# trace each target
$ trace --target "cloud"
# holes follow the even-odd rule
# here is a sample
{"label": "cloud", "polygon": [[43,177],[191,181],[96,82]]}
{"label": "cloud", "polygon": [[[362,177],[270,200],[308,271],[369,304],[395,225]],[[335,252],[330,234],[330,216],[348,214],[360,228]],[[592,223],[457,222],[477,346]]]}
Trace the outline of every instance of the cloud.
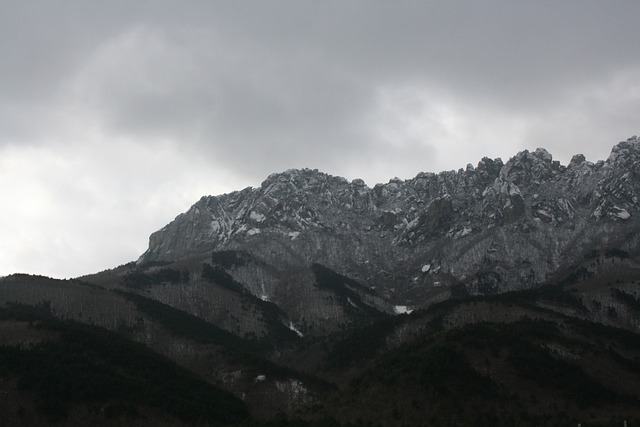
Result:
{"label": "cloud", "polygon": [[224,182],[241,182],[240,178],[222,169],[208,170],[200,160],[177,156],[172,147],[149,146],[126,140],[101,144],[83,144],[55,147],[9,148],[2,151],[0,158],[0,191],[3,196],[2,209],[0,213],[0,233],[3,237],[0,272],[26,272],[67,277],[89,273],[136,259],[144,250],[150,232],[163,226],[204,194],[228,192],[234,189]]}

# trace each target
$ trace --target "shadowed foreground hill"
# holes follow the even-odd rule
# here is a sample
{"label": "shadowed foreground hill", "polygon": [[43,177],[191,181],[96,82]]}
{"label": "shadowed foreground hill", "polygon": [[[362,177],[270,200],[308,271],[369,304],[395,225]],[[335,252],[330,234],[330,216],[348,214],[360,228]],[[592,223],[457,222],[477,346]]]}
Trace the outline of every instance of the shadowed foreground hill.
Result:
{"label": "shadowed foreground hill", "polygon": [[2,404],[3,422],[9,425],[34,425],[47,422],[91,425],[114,424],[160,425],[187,424],[213,425],[235,423],[247,418],[248,412],[244,403],[231,394],[212,385],[147,348],[101,328],[83,325],[76,322],[56,320],[46,307],[32,307],[20,305],[10,305],[0,310],[0,322],[6,341],[10,332],[21,337],[22,345],[10,345],[10,342],[0,342],[0,376],[3,395]]}
{"label": "shadowed foreground hill", "polygon": [[[615,426],[626,420],[633,426],[640,421],[640,337],[627,322],[640,314],[635,280],[613,284],[596,277],[578,281],[571,272],[572,282],[493,296],[460,297],[408,315],[380,317],[367,324],[326,336],[300,339],[272,351],[259,341],[245,341],[189,314],[139,296],[131,298],[151,313],[170,331],[150,342],[161,351],[176,343],[189,343],[183,353],[168,353],[181,367],[136,342],[140,317],[115,329],[119,334],[73,321],[59,320],[82,308],[71,304],[66,315],[60,303],[29,306],[6,302],[0,313],[0,382],[5,398],[1,403],[7,426],[55,422],[59,425],[178,425],[183,424],[256,426],[371,425],[390,426],[439,425],[522,426],[558,425]],[[587,320],[602,291],[611,297],[610,306],[600,307],[619,328]],[[24,291],[46,285],[69,288],[70,282],[20,277]],[[92,289],[109,302],[108,295],[128,299],[119,292],[79,285],[82,290]],[[264,401],[271,403],[270,411],[263,410]],[[213,342],[222,350],[211,352]],[[221,391],[212,382],[237,396]],[[90,315],[76,316],[89,322]]]}

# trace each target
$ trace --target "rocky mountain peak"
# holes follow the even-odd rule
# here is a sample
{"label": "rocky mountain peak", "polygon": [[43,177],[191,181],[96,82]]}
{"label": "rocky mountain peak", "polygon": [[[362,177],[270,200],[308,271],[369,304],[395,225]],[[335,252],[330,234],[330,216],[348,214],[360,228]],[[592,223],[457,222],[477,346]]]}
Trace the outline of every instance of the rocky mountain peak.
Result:
{"label": "rocky mountain peak", "polygon": [[610,155],[606,162],[606,166],[613,168],[632,168],[637,173],[640,169],[640,139],[635,135],[622,142],[621,142],[613,147]]}
{"label": "rocky mountain peak", "polygon": [[[199,253],[231,249],[248,251],[268,264],[297,263],[302,265],[321,264],[374,286],[396,289],[396,297],[410,299],[418,295],[436,297],[454,285],[464,286],[470,293],[522,288],[545,280],[565,265],[578,260],[598,237],[613,241],[612,234],[626,233],[637,227],[640,161],[640,141],[635,136],[615,146],[606,161],[593,164],[580,155],[574,156],[568,166],[563,166],[544,149],[521,151],[504,163],[499,159],[482,158],[475,167],[438,173],[420,173],[410,180],[393,179],[370,188],[360,179],[351,181],[311,169],[293,169],[270,175],[259,187],[214,197],[205,197],[171,223],[151,236],[149,249],[140,260],[175,260]],[[422,274],[420,270],[425,263],[439,266],[438,273]],[[492,283],[486,283],[483,271],[492,270]],[[637,243],[634,236],[623,244],[630,247]]]}
{"label": "rocky mountain peak", "polygon": [[500,172],[500,178],[506,181],[510,181],[516,184],[529,183],[539,184],[548,180],[556,173],[559,172],[560,166],[559,162],[553,162],[552,155],[542,148],[538,148],[535,152],[530,152],[527,150],[520,152],[510,159],[502,168]]}
{"label": "rocky mountain peak", "polygon": [[572,157],[572,158],[568,166],[569,169],[580,167],[580,165],[583,165],[586,161],[586,157],[582,154],[577,154]]}

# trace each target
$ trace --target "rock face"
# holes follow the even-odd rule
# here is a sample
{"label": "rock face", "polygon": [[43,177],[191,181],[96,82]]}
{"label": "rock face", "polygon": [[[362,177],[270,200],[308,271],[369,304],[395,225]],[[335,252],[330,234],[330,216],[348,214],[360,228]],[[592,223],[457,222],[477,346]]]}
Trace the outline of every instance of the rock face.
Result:
{"label": "rock face", "polygon": [[269,176],[259,188],[250,188],[224,195],[203,197],[187,211],[150,237],[149,248],[137,262],[174,261],[213,252],[234,250],[249,254],[256,261],[233,268],[232,275],[258,297],[277,301],[296,291],[306,279],[293,273],[298,269],[320,264],[376,290],[376,296],[392,305],[420,307],[460,292],[467,294],[495,293],[532,287],[545,282],[580,262],[595,249],[616,249],[637,256],[639,246],[640,210],[640,139],[632,137],[614,147],[608,160],[590,163],[581,155],[574,156],[568,166],[562,166],[544,149],[520,152],[506,162],[484,158],[475,167],[439,173],[420,173],[415,178],[404,181],[397,178],[370,188],[361,180],[348,181],[316,170],[290,170]]}

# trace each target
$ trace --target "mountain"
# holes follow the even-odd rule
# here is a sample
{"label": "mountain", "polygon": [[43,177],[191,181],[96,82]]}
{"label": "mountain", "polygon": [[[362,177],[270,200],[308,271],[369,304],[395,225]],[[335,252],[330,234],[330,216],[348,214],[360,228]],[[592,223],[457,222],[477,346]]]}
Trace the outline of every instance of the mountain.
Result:
{"label": "mountain", "polygon": [[[358,282],[352,289],[366,303],[383,312],[421,308],[457,295],[483,295],[530,288],[555,280],[596,253],[601,255],[616,251],[630,255],[622,261],[635,270],[639,244],[640,142],[636,136],[616,145],[607,160],[591,163],[578,154],[564,167],[543,149],[520,152],[506,162],[484,158],[474,167],[436,174],[422,173],[407,181],[397,179],[369,188],[360,180],[349,181],[313,170],[291,170],[270,176],[258,187],[219,196],[204,197],[160,231],[151,234],[149,248],[138,260],[139,265],[188,259],[216,252],[225,259],[224,270],[252,295],[276,303],[305,334],[322,327],[328,316],[351,320],[342,305],[316,304],[323,294],[317,285],[317,272],[308,267],[317,264]],[[606,263],[588,267],[589,274],[612,267]]]}
{"label": "mountain", "polygon": [[[623,420],[640,423],[640,275],[639,248],[640,140],[636,136],[616,145],[607,160],[591,163],[578,154],[564,167],[544,149],[520,152],[507,161],[485,158],[456,172],[422,173],[409,180],[394,179],[370,188],[361,180],[349,181],[314,170],[290,170],[269,176],[260,187],[202,199],[150,238],[149,248],[137,261],[78,279],[63,281],[36,276],[15,275],[0,279],[0,391],[11,397],[0,409],[10,415],[11,423],[123,424],[338,425],[557,425],[561,424],[616,425]],[[22,357],[46,368],[45,351],[78,367],[78,378],[101,378],[126,394],[138,389],[138,398],[127,402],[106,391],[91,401],[78,391],[78,383],[58,375],[47,380],[53,384],[23,386],[33,371],[15,361]],[[194,381],[176,391],[150,380],[162,371]],[[131,356],[127,363],[151,368],[129,372],[123,360],[96,343],[103,341]],[[185,388],[196,388],[211,397],[209,403],[191,397]],[[52,401],[38,391],[56,389],[66,398]],[[64,352],[73,347],[77,359]]]}

